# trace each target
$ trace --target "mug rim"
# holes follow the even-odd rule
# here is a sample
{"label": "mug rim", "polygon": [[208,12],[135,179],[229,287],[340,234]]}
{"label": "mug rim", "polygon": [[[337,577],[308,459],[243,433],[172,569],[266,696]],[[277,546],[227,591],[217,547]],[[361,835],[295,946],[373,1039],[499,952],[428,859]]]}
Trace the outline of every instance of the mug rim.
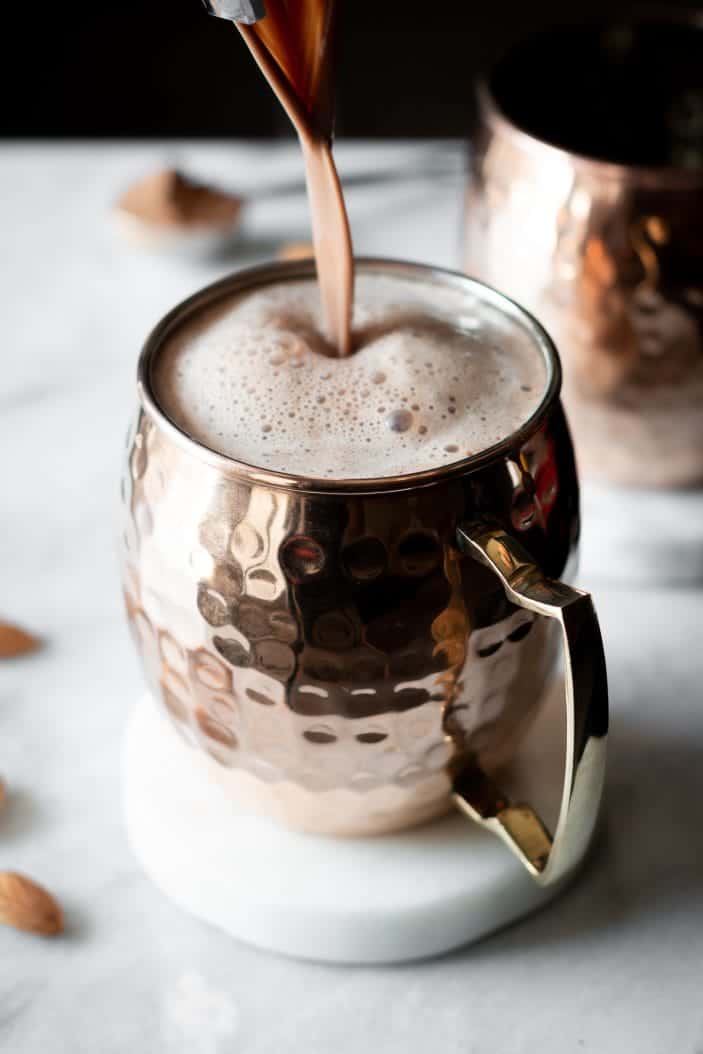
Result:
{"label": "mug rim", "polygon": [[526,129],[512,119],[499,104],[492,90],[493,76],[499,64],[510,57],[515,48],[533,39],[537,39],[551,31],[574,31],[582,27],[623,23],[639,25],[655,22],[692,26],[703,32],[703,12],[670,9],[657,4],[646,7],[619,20],[597,15],[572,21],[557,22],[511,42],[491,64],[490,68],[477,79],[476,88],[480,117],[487,128],[510,139],[526,152],[568,162],[576,168],[599,177],[616,181],[623,184],[664,189],[696,189],[703,186],[703,166],[687,169],[671,165],[628,164],[609,160],[563,147]]}
{"label": "mug rim", "polygon": [[356,270],[405,277],[414,275],[442,285],[473,292],[504,315],[522,325],[542,355],[547,375],[543,393],[538,406],[521,425],[496,443],[458,461],[421,471],[399,475],[362,478],[337,478],[306,476],[263,468],[218,452],[196,439],[170,419],[158,403],[152,382],[153,363],[166,338],[194,313],[236,292],[243,292],[276,282],[312,278],[316,275],[314,260],[269,262],[234,272],[202,288],[176,305],[153,328],[142,347],[137,366],[137,389],[140,404],[153,423],[182,449],[225,474],[238,476],[250,483],[310,494],[371,494],[404,491],[454,480],[502,458],[519,447],[538,430],[559,397],[562,377],[561,364],[554,342],[535,317],[512,299],[488,285],[460,272],[430,265],[379,257],[355,257]]}

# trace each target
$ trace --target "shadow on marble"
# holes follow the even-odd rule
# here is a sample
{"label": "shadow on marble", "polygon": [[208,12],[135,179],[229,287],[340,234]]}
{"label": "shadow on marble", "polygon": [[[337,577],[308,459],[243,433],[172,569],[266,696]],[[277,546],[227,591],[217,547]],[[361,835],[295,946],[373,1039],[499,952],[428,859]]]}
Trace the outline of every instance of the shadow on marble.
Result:
{"label": "shadow on marble", "polygon": [[39,986],[24,982],[18,982],[3,990],[2,1004],[0,1006],[0,1038],[4,1032],[12,1027],[15,1022],[21,1019],[23,1014],[31,1008],[33,1001],[36,997]]}
{"label": "shadow on marble", "polygon": [[82,944],[91,937],[96,928],[95,920],[92,913],[80,907],[73,901],[63,900],[62,905],[64,912],[64,929],[60,940],[78,944]]}
{"label": "shadow on marble", "polygon": [[629,719],[616,721],[609,764],[603,829],[587,865],[569,888],[551,905],[474,946],[451,953],[451,959],[475,954],[485,958],[510,955],[525,948],[594,940],[636,927],[661,924],[668,914],[689,912],[693,919],[703,910],[703,834],[698,805],[700,797],[700,770],[703,742],[693,729],[690,739],[651,736]]}
{"label": "shadow on marble", "polygon": [[276,259],[278,252],[285,241],[305,241],[309,239],[309,235],[301,233],[295,236],[284,230],[280,239],[250,236],[244,229],[239,229],[228,239],[219,243],[207,257],[208,263],[225,264],[230,264],[234,267],[243,266],[245,262],[250,265],[252,258],[258,258],[270,260]]}
{"label": "shadow on marble", "polygon": [[29,792],[21,787],[15,787],[9,786],[6,791],[6,799],[0,815],[0,838],[4,846],[26,836],[35,837],[38,830],[44,825],[46,818],[36,800]]}

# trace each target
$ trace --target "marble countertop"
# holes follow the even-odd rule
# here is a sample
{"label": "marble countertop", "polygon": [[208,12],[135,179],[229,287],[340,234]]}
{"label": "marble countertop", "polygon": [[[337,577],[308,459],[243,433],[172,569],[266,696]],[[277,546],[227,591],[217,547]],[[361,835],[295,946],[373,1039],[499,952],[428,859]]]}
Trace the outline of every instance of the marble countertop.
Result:
{"label": "marble countertop", "polygon": [[[131,858],[122,827],[119,778],[120,742],[128,710],[141,689],[140,671],[123,620],[113,541],[119,462],[133,395],[135,361],[142,338],[167,307],[228,270],[270,256],[280,241],[306,238],[307,216],[302,196],[250,206],[238,247],[209,261],[146,255],[117,242],[108,225],[108,206],[125,184],[154,165],[174,161],[247,190],[300,172],[294,146],[185,144],[5,145],[0,152],[0,208],[3,340],[0,397],[2,492],[0,523],[0,616],[23,624],[46,640],[43,651],[0,667],[0,770],[12,791],[0,823],[0,868],[26,871],[54,891],[66,908],[67,934],[50,942],[0,927],[0,1050],[13,1054],[159,1051],[168,1054],[261,1054],[455,1051],[477,1054],[574,1051],[697,1054],[703,1053],[703,823],[701,818],[703,738],[703,592],[589,581],[601,614],[611,677],[612,737],[604,839],[583,877],[556,905],[476,946],[438,960],[393,968],[341,968],[290,961],[247,948],[181,914],[150,885]],[[357,252],[459,264],[461,198],[460,150],[455,146],[341,144],[339,155],[342,172],[403,165],[417,176],[397,186],[357,187],[349,196]],[[456,161],[453,176],[422,177],[427,157],[440,150]]]}

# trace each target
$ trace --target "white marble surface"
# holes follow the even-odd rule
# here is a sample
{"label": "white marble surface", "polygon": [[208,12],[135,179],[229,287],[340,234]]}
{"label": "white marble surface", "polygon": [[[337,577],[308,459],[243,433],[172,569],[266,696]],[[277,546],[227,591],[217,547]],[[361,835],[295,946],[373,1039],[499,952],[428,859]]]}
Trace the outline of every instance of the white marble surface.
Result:
{"label": "white marble surface", "polygon": [[[481,1054],[573,1051],[702,1054],[703,1018],[700,995],[703,966],[703,647],[703,594],[691,589],[635,588],[593,580],[609,657],[613,719],[606,837],[589,870],[570,892],[542,913],[464,952],[402,968],[342,968],[299,963],[252,950],[181,914],[142,877],[126,846],[120,811],[119,756],[127,709],[141,688],[140,674],[123,621],[112,546],[118,467],[132,396],[135,355],[148,328],[175,300],[231,268],[260,259],[282,238],[305,237],[306,215],[302,199],[252,208],[238,254],[207,263],[145,256],[114,243],[106,221],[107,206],[121,187],[151,164],[175,157],[248,188],[298,169],[293,148],[100,144],[86,147],[4,146],[0,158],[0,246],[3,334],[0,403],[2,486],[0,525],[0,612],[46,637],[42,653],[0,667],[0,769],[13,791],[0,824],[0,867],[23,870],[44,881],[65,904],[69,930],[51,943],[0,927],[0,1050],[13,1054],[152,1052],[199,1054],[294,1052],[350,1054],[366,1049],[406,1054],[437,1050]],[[460,179],[354,191],[350,205],[358,250],[457,264],[459,247]],[[339,149],[342,170],[404,161],[416,168],[423,148],[351,147]]]}
{"label": "white marble surface", "polygon": [[[533,912],[560,895],[566,882],[539,886],[500,839],[455,809],[440,819],[396,833],[371,837],[333,838],[287,830],[244,807],[213,778],[213,760],[191,748],[156,702],[146,692],[131,712],[125,739],[123,783],[125,825],[130,846],[145,872],[169,898],[195,916],[256,947],[312,961],[356,965],[395,964],[429,958],[476,941]],[[523,744],[507,785],[503,774],[500,785],[516,800],[528,801],[553,831],[563,784],[564,684],[560,678],[551,687]]]}

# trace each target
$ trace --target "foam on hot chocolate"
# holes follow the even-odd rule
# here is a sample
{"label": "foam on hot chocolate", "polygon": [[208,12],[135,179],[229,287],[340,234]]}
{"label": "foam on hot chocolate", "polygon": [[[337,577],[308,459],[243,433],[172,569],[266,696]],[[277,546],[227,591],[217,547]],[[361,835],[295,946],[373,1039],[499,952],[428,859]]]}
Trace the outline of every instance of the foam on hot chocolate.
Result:
{"label": "foam on hot chocolate", "polygon": [[315,280],[290,281],[233,297],[193,316],[169,339],[157,358],[153,380],[157,402],[179,428],[202,444],[225,455],[259,467],[306,476],[362,479],[419,472],[454,462],[488,448],[523,424],[540,403],[546,383],[546,367],[530,333],[489,305],[457,289],[409,278],[362,273],[357,276],[353,324],[357,350],[347,358],[333,358],[324,343],[319,291]]}

